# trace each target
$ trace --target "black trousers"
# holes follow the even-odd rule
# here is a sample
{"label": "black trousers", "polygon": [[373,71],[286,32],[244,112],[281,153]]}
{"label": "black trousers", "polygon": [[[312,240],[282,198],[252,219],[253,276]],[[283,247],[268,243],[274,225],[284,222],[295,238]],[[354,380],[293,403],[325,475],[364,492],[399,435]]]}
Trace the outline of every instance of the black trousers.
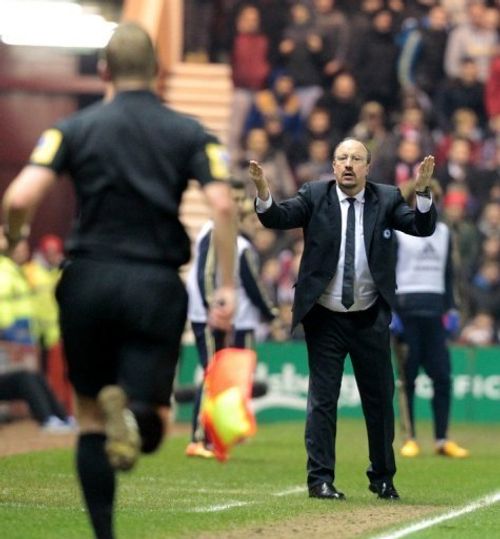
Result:
{"label": "black trousers", "polygon": [[67,414],[63,407],[58,401],[50,389],[42,375],[38,373],[27,371],[17,371],[0,374],[0,401],[23,400],[28,404],[31,414],[38,423],[42,424],[48,420],[50,416],[57,416],[59,419],[66,420]]}
{"label": "black trousers", "polygon": [[408,346],[408,354],[405,365],[406,390],[412,431],[412,436],[416,435],[414,416],[414,404],[415,382],[421,366],[432,381],[433,387],[432,408],[434,420],[434,433],[435,439],[445,439],[447,435],[451,402],[451,365],[449,352],[446,342],[446,333],[440,316],[428,317],[421,317],[402,314],[401,318],[404,328],[404,339]]}
{"label": "black trousers", "polygon": [[[367,474],[370,481],[391,480],[396,471],[393,448],[394,434],[394,411],[393,407],[394,383],[390,349],[389,318],[387,310],[378,304],[365,311],[352,313],[335,313],[319,305],[314,306],[303,321],[308,354],[309,374],[309,385],[305,440],[308,458],[307,469],[309,487],[325,482],[335,482],[335,451],[337,416],[337,409],[345,358],[348,353],[352,362],[355,378],[359,389],[368,437],[370,463]],[[352,444],[364,444],[363,440],[351,440]]]}

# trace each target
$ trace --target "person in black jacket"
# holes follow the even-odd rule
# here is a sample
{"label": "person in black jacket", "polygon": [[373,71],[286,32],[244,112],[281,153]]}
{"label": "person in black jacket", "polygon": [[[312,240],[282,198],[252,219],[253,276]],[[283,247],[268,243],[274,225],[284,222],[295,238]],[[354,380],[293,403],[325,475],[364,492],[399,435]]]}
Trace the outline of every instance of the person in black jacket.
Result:
{"label": "person in black jacket", "polygon": [[418,193],[416,210],[409,208],[397,187],[367,182],[370,160],[369,150],[357,139],[344,139],[335,149],[332,163],[335,179],[305,183],[296,196],[278,203],[273,199],[266,179],[258,162],[250,162],[249,175],[257,190],[256,211],[265,227],[280,229],[303,228],[304,248],[294,295],[292,329],[302,322],[307,346],[310,374],[305,439],[308,458],[307,467],[309,495],[316,498],[345,499],[344,494],[335,489],[335,443],[337,407],[345,357],[350,355],[361,398],[368,434],[370,464],[368,469],[369,489],[383,499],[398,499],[399,495],[392,482],[396,469],[393,449],[394,429],[394,413],[393,406],[394,382],[391,361],[389,326],[391,306],[395,298],[395,261],[393,230],[401,230],[416,236],[428,236],[434,232],[436,215],[428,185],[434,168],[434,156],[427,156],[421,163],[415,181]]}
{"label": "person in black jacket", "polygon": [[100,72],[112,89],[112,98],[76,113],[44,132],[28,163],[9,186],[3,200],[4,231],[10,249],[26,235],[28,225],[40,201],[55,184],[59,173],[66,172],[72,177],[80,209],[66,248],[67,259],[56,293],[60,309],[60,321],[70,380],[75,390],[80,430],[77,451],[77,470],[96,538],[112,539],[116,470],[128,470],[136,463],[139,453],[156,451],[165,432],[159,410],[168,408],[186,319],[187,294],[178,271],[190,258],[190,240],[179,218],[179,205],[190,178],[197,178],[214,213],[216,247],[221,269],[221,279],[210,307],[209,321],[214,327],[229,328],[235,308],[234,263],[236,230],[235,209],[228,184],[227,151],[199,123],[164,106],[154,93],[157,65],[153,44],[147,32],[136,23],[123,23],[116,28],[99,63]]}

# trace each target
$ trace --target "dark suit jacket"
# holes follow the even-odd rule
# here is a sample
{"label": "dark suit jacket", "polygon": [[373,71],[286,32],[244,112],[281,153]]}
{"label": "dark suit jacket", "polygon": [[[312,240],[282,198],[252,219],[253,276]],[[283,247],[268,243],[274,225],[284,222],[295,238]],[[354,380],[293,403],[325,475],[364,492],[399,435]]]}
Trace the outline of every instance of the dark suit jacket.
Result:
{"label": "dark suit jacket", "polygon": [[[299,323],[314,305],[335,274],[338,262],[341,239],[341,211],[334,180],[324,181],[318,180],[304,185],[295,196],[280,203],[273,202],[272,206],[265,213],[257,213],[263,225],[269,228],[280,229],[303,228],[304,236],[304,252],[301,260],[294,300],[292,330]],[[396,283],[395,276],[395,247],[393,239],[393,229],[400,230],[408,234],[418,236],[429,236],[434,232],[436,221],[436,211],[433,205],[430,212],[424,214],[409,208],[397,187],[367,182],[365,192],[364,217],[364,238],[369,267],[376,286],[381,297],[390,308],[394,305]]]}

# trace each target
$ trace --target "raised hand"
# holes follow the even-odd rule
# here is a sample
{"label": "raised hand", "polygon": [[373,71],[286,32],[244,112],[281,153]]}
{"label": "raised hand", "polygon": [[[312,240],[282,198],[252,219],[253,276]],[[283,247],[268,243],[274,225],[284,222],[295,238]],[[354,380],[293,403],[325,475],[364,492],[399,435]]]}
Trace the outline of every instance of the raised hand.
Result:
{"label": "raised hand", "polygon": [[265,178],[261,165],[256,161],[249,161],[249,175],[256,188],[259,199],[266,200],[270,197],[270,192],[267,180]]}
{"label": "raised hand", "polygon": [[430,185],[435,165],[434,156],[428,154],[423,160],[420,164],[418,169],[417,176],[415,180],[415,188],[417,192],[421,191],[425,191]]}

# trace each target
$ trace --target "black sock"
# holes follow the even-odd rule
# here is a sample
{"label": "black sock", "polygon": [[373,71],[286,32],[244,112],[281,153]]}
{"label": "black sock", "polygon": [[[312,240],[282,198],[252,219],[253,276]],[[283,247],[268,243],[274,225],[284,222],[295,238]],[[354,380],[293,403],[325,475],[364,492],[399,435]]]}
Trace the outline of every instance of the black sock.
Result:
{"label": "black sock", "polygon": [[79,436],[77,448],[77,469],[86,505],[93,527],[96,539],[113,539],[113,508],[115,488],[115,472],[109,463],[105,450],[105,435],[98,433],[87,433]]}
{"label": "black sock", "polygon": [[163,423],[159,415],[156,410],[147,404],[135,401],[131,403],[129,407],[136,419],[138,425],[142,443],[141,448],[141,453],[152,453],[160,446],[163,436]]}

